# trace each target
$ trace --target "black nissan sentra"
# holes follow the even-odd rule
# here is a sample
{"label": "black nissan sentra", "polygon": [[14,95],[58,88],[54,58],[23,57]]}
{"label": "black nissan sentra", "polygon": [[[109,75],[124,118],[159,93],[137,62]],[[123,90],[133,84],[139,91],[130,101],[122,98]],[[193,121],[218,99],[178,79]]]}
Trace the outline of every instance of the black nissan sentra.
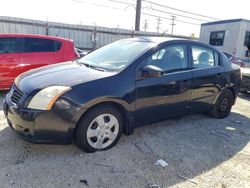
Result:
{"label": "black nissan sentra", "polygon": [[196,41],[162,38],[135,38],[118,41],[103,47],[74,62],[68,62],[28,71],[18,77],[6,97],[4,105],[4,110],[9,126],[23,139],[37,143],[71,143],[73,139],[78,146],[87,152],[91,152],[108,149],[114,146],[120,138],[122,132],[130,135],[136,127],[176,116],[198,112],[206,112],[216,118],[224,118],[228,116],[235,101],[240,88],[241,74],[238,66],[230,63],[224,55],[213,47]]}

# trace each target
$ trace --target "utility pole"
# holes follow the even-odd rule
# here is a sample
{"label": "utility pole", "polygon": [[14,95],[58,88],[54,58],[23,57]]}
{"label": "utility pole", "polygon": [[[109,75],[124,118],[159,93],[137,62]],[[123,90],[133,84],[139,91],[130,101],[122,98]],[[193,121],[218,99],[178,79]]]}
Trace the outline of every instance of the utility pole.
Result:
{"label": "utility pole", "polygon": [[174,30],[174,26],[176,25],[175,22],[176,16],[170,16],[173,18],[171,19],[172,21],[170,25],[172,26],[171,33],[173,36]]}
{"label": "utility pole", "polygon": [[145,20],[144,22],[144,26],[143,26],[145,33],[147,31],[148,27],[148,20]]}
{"label": "utility pole", "polygon": [[49,34],[49,24],[48,17],[46,17],[46,21],[45,28],[47,37]]}
{"label": "utility pole", "polygon": [[140,24],[141,10],[141,1],[143,0],[137,0],[136,7],[136,11],[135,26],[135,30],[138,31],[140,30]]}
{"label": "utility pole", "polygon": [[159,33],[161,21],[161,18],[159,16],[157,19],[157,25],[156,30],[157,28],[157,33]]}

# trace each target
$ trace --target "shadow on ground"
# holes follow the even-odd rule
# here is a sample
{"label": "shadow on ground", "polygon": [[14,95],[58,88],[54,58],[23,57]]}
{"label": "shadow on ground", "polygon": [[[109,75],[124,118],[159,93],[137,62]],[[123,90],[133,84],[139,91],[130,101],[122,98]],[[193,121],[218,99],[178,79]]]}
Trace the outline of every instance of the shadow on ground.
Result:
{"label": "shadow on ground", "polygon": [[[150,184],[156,183],[162,187],[168,187],[184,181],[180,176],[192,179],[201,174],[214,168],[228,160],[234,156],[244,148],[250,139],[250,133],[249,128],[250,122],[249,118],[238,113],[232,113],[228,118],[221,120],[214,119],[201,115],[192,115],[165,121],[136,129],[133,135],[129,136],[123,136],[116,146],[111,150],[89,154],[83,152],[74,145],[59,146],[57,145],[36,145],[25,142],[16,137],[9,127],[8,129],[5,122],[1,122],[0,127],[0,180],[2,185],[9,185],[12,177],[16,187],[32,187],[39,185],[38,187],[79,187],[81,183],[80,180],[87,180],[89,187],[146,187]],[[159,166],[155,166],[154,162],[159,159],[167,160],[168,166],[164,168]],[[197,183],[201,186],[203,180],[196,179]],[[195,184],[189,182],[191,187]]]}

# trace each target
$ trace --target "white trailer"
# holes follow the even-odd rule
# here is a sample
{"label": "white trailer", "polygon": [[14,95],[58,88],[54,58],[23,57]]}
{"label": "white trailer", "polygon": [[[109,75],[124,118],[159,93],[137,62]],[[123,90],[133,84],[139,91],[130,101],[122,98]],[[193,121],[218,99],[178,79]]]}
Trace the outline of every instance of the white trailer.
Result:
{"label": "white trailer", "polygon": [[231,20],[226,20],[213,22],[205,23],[201,25],[200,37],[200,41],[201,41],[205,43],[210,44],[216,47],[220,50],[231,54],[246,61],[247,62],[249,62],[249,57],[248,48],[245,46],[250,43],[250,20],[240,19],[235,19]]}

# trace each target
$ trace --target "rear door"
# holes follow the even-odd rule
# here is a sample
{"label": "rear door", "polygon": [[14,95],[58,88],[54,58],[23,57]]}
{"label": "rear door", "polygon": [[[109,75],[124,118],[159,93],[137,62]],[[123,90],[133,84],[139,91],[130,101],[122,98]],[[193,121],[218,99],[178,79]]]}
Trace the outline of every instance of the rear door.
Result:
{"label": "rear door", "polygon": [[[136,114],[135,112],[136,120],[136,124],[139,125],[162,120],[172,116],[177,116],[187,112],[189,103],[191,99],[191,92],[190,88],[192,73],[189,69],[188,56],[187,45],[178,43],[165,46],[157,51],[153,54],[146,58],[139,66],[137,71],[137,75],[140,75],[136,82]],[[160,68],[164,70],[164,74],[160,77],[146,78],[140,78],[142,66],[143,67],[147,65],[152,65]]]}
{"label": "rear door", "polygon": [[62,42],[54,40],[49,39],[37,38],[25,37],[27,38],[23,38],[23,42],[24,46],[23,47],[24,51],[21,55],[21,64],[22,72],[28,71],[28,70],[32,69],[51,64],[62,62],[63,56],[62,51]]}
{"label": "rear door", "polygon": [[223,66],[221,65],[219,53],[214,50],[202,45],[190,44],[190,49],[192,56],[192,66],[193,72],[192,70],[193,77],[191,85],[192,89],[192,103],[193,111],[199,111],[208,110],[214,102],[216,97],[220,91],[222,87],[224,87],[226,83],[226,77]]}
{"label": "rear door", "polygon": [[0,89],[8,89],[12,84],[15,78],[17,77],[20,70],[20,48],[19,50],[20,44],[18,43],[20,43],[19,39],[14,37],[2,37],[4,38],[0,38]]}

